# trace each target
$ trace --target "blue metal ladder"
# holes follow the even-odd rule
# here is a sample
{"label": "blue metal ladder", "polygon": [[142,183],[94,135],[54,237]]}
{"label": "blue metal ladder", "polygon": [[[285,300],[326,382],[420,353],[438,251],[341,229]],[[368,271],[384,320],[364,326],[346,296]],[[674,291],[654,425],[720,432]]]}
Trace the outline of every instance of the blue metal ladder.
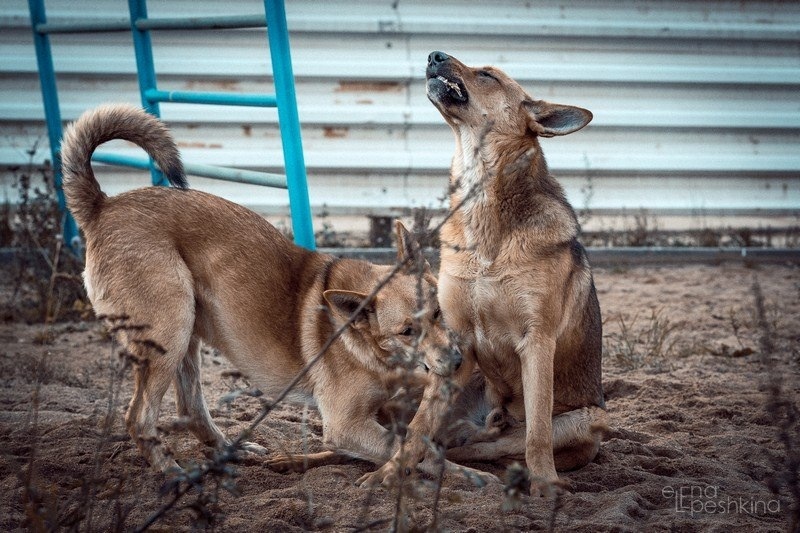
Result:
{"label": "blue metal ladder", "polygon": [[[65,242],[74,249],[80,240],[78,229],[66,207],[62,186],[60,158],[60,142],[62,135],[62,125],[49,35],[60,33],[127,31],[132,32],[142,105],[151,115],[160,116],[159,102],[266,107],[277,107],[286,172],[286,176],[253,171],[184,163],[186,174],[288,189],[291,218],[295,242],[299,245],[313,250],[315,246],[294,84],[287,27],[283,0],[264,0],[265,15],[179,18],[148,18],[146,0],[128,0],[130,20],[77,19],[66,22],[47,23],[44,0],[28,0],[37,58],[53,165],[54,183],[60,208],[65,215],[63,229]],[[276,95],[162,91],[158,89],[150,37],[150,30],[224,29],[266,27],[267,31]],[[150,169],[153,185],[167,185],[166,180],[150,159],[96,152],[92,160],[104,163]]]}

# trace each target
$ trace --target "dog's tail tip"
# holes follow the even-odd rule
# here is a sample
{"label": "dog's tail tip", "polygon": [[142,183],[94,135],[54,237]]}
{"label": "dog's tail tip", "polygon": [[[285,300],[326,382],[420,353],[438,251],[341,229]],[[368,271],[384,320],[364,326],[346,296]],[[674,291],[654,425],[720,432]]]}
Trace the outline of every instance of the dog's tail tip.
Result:
{"label": "dog's tail tip", "polygon": [[162,169],[164,175],[172,186],[179,189],[189,189],[189,184],[183,167],[179,160],[177,165],[167,169]]}

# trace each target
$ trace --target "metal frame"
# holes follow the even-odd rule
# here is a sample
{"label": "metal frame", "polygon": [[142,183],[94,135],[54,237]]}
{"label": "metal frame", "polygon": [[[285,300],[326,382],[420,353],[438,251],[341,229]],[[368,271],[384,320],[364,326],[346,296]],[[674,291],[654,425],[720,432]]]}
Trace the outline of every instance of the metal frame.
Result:
{"label": "metal frame", "polygon": [[[62,187],[60,152],[62,125],[49,34],[61,33],[131,31],[137,65],[137,74],[143,109],[158,117],[161,102],[268,107],[277,107],[286,173],[286,177],[268,173],[187,163],[183,166],[188,174],[230,181],[288,189],[290,210],[295,242],[299,245],[313,250],[315,246],[307,184],[284,4],[283,0],[264,0],[265,16],[168,18],[152,19],[147,16],[146,0],[128,0],[130,17],[129,22],[121,20],[98,21],[78,20],[47,24],[44,0],[28,0],[53,163],[54,183],[60,208],[64,214],[63,233],[65,241],[74,251],[80,247],[80,239],[77,226],[66,208]],[[150,34],[151,30],[169,29],[176,30],[266,27],[275,87],[275,95],[220,93],[158,90]],[[151,160],[99,152],[92,157],[94,161],[137,168],[150,168],[153,185],[167,185],[166,180]]]}

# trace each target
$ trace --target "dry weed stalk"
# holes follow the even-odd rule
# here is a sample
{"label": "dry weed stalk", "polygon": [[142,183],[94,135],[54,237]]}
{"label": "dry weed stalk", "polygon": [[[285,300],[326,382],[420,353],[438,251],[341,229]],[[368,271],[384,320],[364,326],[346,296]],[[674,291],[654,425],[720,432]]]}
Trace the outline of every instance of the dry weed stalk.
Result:
{"label": "dry weed stalk", "polygon": [[[17,259],[10,270],[9,278],[13,283],[13,290],[9,301],[4,303],[4,314],[11,318],[50,323],[78,313],[86,307],[87,300],[80,275],[82,262],[80,258],[70,253],[64,253],[61,232],[63,217],[55,197],[52,174],[50,167],[39,170],[38,177],[32,160],[35,148],[29,151],[30,158],[28,164],[15,172],[13,186],[18,190],[19,200],[14,213],[8,203],[2,213],[4,238],[15,251]],[[34,179],[41,180],[41,187],[33,183]]]}
{"label": "dry weed stalk", "polygon": [[604,339],[604,347],[605,355],[613,357],[623,368],[632,369],[648,366],[660,368],[668,364],[668,360],[673,354],[677,339],[673,337],[680,324],[674,323],[667,318],[662,316],[662,310],[652,309],[649,317],[644,320],[644,326],[636,327],[640,320],[640,314],[636,314],[628,322],[622,314],[617,317],[619,332],[608,332]]}
{"label": "dry weed stalk", "polygon": [[[30,417],[27,423],[30,435],[30,449],[27,468],[19,473],[23,488],[22,500],[25,518],[21,525],[36,531],[45,531],[54,527],[58,522],[58,515],[57,504],[52,497],[48,498],[45,490],[36,483],[36,460],[39,442],[38,419],[40,403],[39,399],[40,387],[40,380],[36,378],[34,384],[34,389],[32,393]],[[45,364],[44,356],[37,361],[37,367]],[[48,524],[52,524],[49,529]],[[34,375],[39,376],[38,372]]]}
{"label": "dry weed stalk", "polygon": [[[134,504],[123,504],[122,479],[118,482],[116,488],[111,491],[114,510],[110,523],[98,524],[95,515],[98,491],[108,483],[109,478],[102,475],[103,467],[116,455],[116,451],[108,453],[119,404],[121,384],[131,365],[131,356],[125,352],[118,352],[113,342],[111,348],[112,356],[116,355],[118,362],[109,366],[109,395],[87,472],[81,481],[79,493],[59,502],[57,486],[43,487],[36,476],[40,437],[38,429],[38,419],[40,404],[40,385],[54,379],[55,370],[51,368],[46,355],[38,359],[32,376],[34,383],[28,427],[30,450],[27,468],[20,472],[23,490],[22,500],[25,512],[25,518],[22,525],[34,531],[51,531],[59,529],[76,530],[82,528],[88,531],[99,530],[122,531]],[[127,326],[118,318],[117,328],[122,331]]]}
{"label": "dry weed stalk", "polygon": [[768,395],[765,408],[777,432],[778,438],[783,448],[783,456],[772,456],[775,472],[769,482],[770,488],[777,496],[788,495],[790,499],[789,531],[800,531],[800,412],[796,398],[791,392],[792,386],[785,386],[784,372],[776,367],[774,359],[777,351],[773,325],[768,318],[765,300],[757,275],[754,274],[752,288],[754,299],[757,324],[760,331],[759,341],[762,365],[767,369],[766,388]]}

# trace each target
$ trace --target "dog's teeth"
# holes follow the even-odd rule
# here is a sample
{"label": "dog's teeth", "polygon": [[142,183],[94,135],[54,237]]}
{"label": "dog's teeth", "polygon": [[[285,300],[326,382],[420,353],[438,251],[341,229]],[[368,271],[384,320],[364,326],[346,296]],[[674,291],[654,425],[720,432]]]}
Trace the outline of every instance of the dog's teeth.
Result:
{"label": "dog's teeth", "polygon": [[448,87],[453,90],[457,93],[460,98],[462,95],[460,88],[457,83],[451,81],[440,75],[439,76],[438,74],[437,79],[443,83]]}

